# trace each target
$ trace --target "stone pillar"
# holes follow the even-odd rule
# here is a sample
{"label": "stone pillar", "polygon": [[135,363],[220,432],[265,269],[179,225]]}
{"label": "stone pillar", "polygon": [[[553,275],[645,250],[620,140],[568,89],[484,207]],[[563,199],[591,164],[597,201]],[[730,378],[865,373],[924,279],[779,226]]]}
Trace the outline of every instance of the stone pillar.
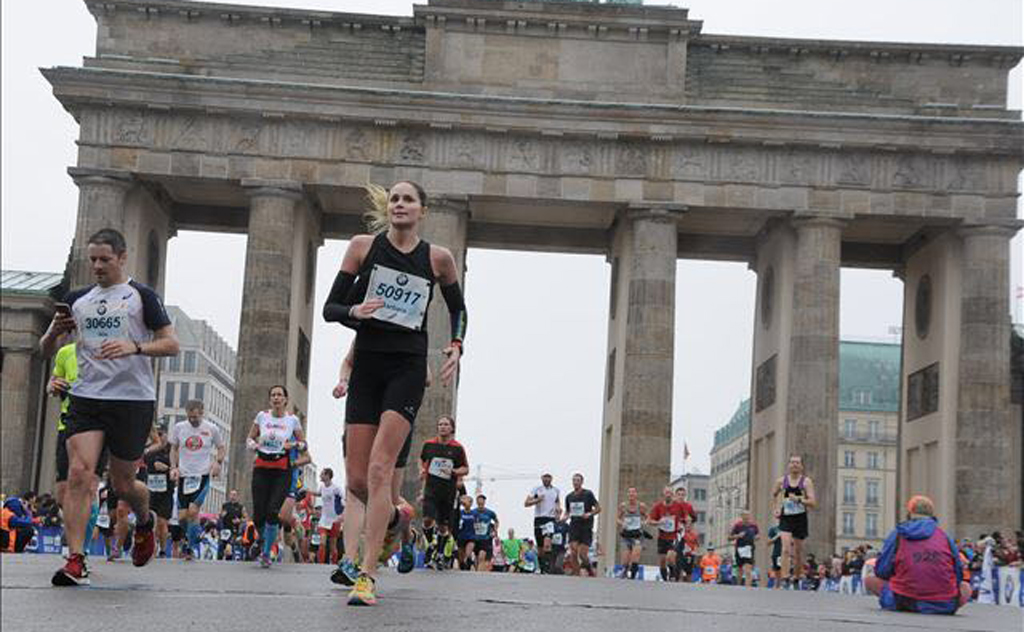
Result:
{"label": "stone pillar", "polygon": [[6,493],[19,493],[33,486],[32,476],[33,452],[38,419],[33,413],[33,399],[35,394],[32,388],[34,367],[33,349],[29,347],[9,348],[5,345],[4,351],[1,388],[2,392],[2,435],[0,443],[0,486]]}
{"label": "stone pillar", "polygon": [[1022,457],[1014,448],[1010,411],[1010,368],[1009,243],[1017,230],[999,226],[976,226],[958,230],[962,243],[962,281],[960,301],[959,360],[955,433],[955,467],[954,505],[957,537],[975,537],[979,534],[1006,529],[1015,524],[1021,491],[1014,474],[1019,470],[1011,464]]}
{"label": "stone pillar", "polygon": [[[414,502],[420,490],[418,458],[421,446],[426,440],[435,435],[437,418],[445,413],[457,417],[457,380],[447,387],[441,386],[440,371],[445,359],[442,351],[452,339],[449,313],[439,287],[436,287],[431,305],[428,311],[428,336],[429,340],[428,365],[434,376],[431,386],[427,389],[414,426],[411,452],[402,487],[402,495]],[[465,290],[465,269],[467,233],[469,213],[465,196],[445,196],[428,199],[428,213],[421,231],[421,237],[430,243],[450,249],[462,278],[460,282]],[[472,353],[471,339],[467,344],[467,352]],[[467,306],[472,317],[472,304]]]}
{"label": "stone pillar", "polygon": [[802,455],[806,472],[813,478],[819,506],[810,513],[811,527],[806,549],[821,559],[834,551],[836,527],[836,477],[839,371],[840,246],[843,223],[837,219],[814,217],[795,220],[796,244],[792,301],[792,320],[786,410],[786,452]]}
{"label": "stone pillar", "polygon": [[92,276],[86,256],[87,240],[94,233],[103,228],[114,228],[123,232],[125,221],[125,197],[132,184],[132,179],[128,172],[118,170],[72,167],[67,170],[80,190],[76,229],[70,257],[71,287],[78,287],[92,283]]}
{"label": "stone pillar", "polygon": [[[605,552],[606,563],[613,565],[618,558],[615,514],[629,487],[636,487],[641,499],[649,504],[660,498],[661,489],[670,481],[672,418],[675,282],[677,251],[677,211],[666,208],[638,208],[629,210],[617,221],[611,251],[612,276],[600,486],[600,501],[603,511],[599,521],[599,538]],[[649,563],[657,557],[652,547],[647,547],[644,562]]]}
{"label": "stone pillar", "polygon": [[247,179],[242,182],[250,198],[248,233],[234,400],[232,414],[232,433],[230,451],[229,488],[237,488],[247,505],[251,500],[251,457],[245,446],[245,440],[257,412],[268,407],[268,389],[274,384],[288,384],[289,338],[292,315],[292,292],[301,290],[292,286],[294,235],[297,202],[302,198],[300,184],[289,181]]}

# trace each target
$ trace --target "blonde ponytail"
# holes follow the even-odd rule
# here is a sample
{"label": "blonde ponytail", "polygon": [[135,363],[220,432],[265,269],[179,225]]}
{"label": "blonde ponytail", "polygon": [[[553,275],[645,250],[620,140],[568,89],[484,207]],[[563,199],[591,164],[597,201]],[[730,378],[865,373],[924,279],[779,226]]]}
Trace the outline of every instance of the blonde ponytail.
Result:
{"label": "blonde ponytail", "polygon": [[384,231],[389,227],[388,208],[388,204],[389,194],[388,190],[376,184],[368,183],[364,188],[369,209],[362,215],[368,230],[371,234],[378,234]]}

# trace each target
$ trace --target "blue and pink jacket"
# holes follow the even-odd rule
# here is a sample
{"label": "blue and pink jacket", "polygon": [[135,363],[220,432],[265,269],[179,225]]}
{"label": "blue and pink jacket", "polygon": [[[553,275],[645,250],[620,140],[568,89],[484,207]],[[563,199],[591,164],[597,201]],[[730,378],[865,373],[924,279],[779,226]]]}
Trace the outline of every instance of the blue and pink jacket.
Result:
{"label": "blue and pink jacket", "polygon": [[939,527],[936,518],[920,518],[901,523],[887,538],[876,564],[875,573],[879,578],[889,580],[889,588],[896,595],[916,602],[916,611],[923,613],[953,613],[958,609],[959,587],[963,577],[963,568],[958,550],[952,539]]}

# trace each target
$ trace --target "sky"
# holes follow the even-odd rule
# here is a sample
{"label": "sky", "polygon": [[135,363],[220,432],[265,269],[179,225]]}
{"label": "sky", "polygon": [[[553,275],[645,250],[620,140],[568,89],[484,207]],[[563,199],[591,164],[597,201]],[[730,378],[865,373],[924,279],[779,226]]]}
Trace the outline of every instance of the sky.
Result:
{"label": "sky", "polygon": [[[600,443],[610,269],[603,257],[528,253],[471,249],[467,256],[466,295],[470,321],[458,406],[459,436],[501,522],[523,535],[531,530],[532,513],[521,504],[543,470],[550,470],[561,489],[569,489],[572,472],[583,472],[587,486],[598,492]],[[39,2],[4,0],[2,9],[2,268],[59,272],[64,265],[74,230],[78,193],[65,169],[74,163],[77,125],[52,96],[37,68],[80,64],[95,48],[95,23],[82,0],[47,0],[48,19],[39,20]],[[672,474],[688,469],[707,472],[714,430],[725,423],[749,392],[755,277],[743,264],[680,260],[677,267]],[[834,39],[1023,45],[1024,20],[1021,0],[864,0],[844,3],[803,0],[697,0],[687,3],[691,18],[702,20],[704,33]],[[231,344],[237,347],[245,247],[245,236],[182,231],[169,243],[165,300],[210,323]],[[315,463],[343,472],[339,445],[344,403],[330,398],[340,354],[351,340],[348,330],[314,319],[308,431]],[[841,334],[844,338],[897,341],[891,329],[901,324],[902,284],[886,271],[842,270]],[[412,15],[411,1],[279,0],[247,3],[380,14]],[[319,252],[315,303],[323,303],[347,243],[328,239]],[[1009,107],[1021,109],[1021,67],[1011,73]],[[1021,237],[1014,240],[1013,286],[1021,285]],[[505,292],[503,288],[525,286],[528,295]],[[692,457],[683,463],[684,441]]]}

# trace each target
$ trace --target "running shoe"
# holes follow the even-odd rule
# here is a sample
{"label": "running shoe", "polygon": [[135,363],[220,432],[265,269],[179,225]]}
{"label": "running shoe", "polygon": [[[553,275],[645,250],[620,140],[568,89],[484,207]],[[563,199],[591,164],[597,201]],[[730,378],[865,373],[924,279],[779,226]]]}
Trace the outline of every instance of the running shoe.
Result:
{"label": "running shoe", "polygon": [[373,578],[365,574],[360,574],[357,579],[353,588],[350,592],[348,599],[348,605],[361,606],[369,606],[376,605],[375,586],[375,582]]}
{"label": "running shoe", "polygon": [[410,541],[413,536],[410,527],[412,521],[414,517],[414,510],[410,505],[402,503],[398,508],[399,516],[394,526],[390,527],[386,532],[378,562],[383,565],[387,565],[389,559],[399,548],[398,540],[400,536],[402,542]]}
{"label": "running shoe", "polygon": [[357,564],[347,558],[343,558],[339,563],[336,569],[332,571],[330,578],[333,583],[346,586],[353,586],[359,576],[360,570]]}
{"label": "running shoe", "polygon": [[90,585],[89,573],[84,555],[80,554],[71,554],[67,559],[65,565],[55,573],[51,580],[53,586],[67,586]]}
{"label": "running shoe", "polygon": [[415,566],[415,549],[411,541],[406,541],[401,543],[401,548],[398,567],[397,570],[400,574],[405,574],[411,572]]}
{"label": "running shoe", "polygon": [[136,526],[133,538],[134,543],[132,551],[132,559],[134,566],[139,567],[145,566],[154,556],[156,549],[156,544],[153,529],[156,522],[156,514],[151,509],[150,514],[150,522],[145,526]]}
{"label": "running shoe", "polygon": [[265,569],[269,569],[272,564],[270,555],[262,554],[259,557],[259,564],[260,568]]}

